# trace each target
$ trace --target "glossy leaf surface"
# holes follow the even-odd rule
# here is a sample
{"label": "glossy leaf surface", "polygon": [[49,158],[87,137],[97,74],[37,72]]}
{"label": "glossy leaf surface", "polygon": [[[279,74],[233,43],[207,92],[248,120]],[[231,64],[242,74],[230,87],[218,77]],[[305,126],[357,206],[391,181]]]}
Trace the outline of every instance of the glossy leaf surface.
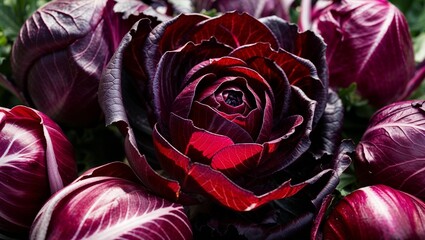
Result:
{"label": "glossy leaf surface", "polygon": [[328,46],[326,52],[327,61],[329,65],[329,72],[330,86],[337,88],[346,88],[353,82],[357,83],[358,91],[362,97],[368,100],[370,104],[380,107],[398,100],[402,97],[408,96],[405,92],[414,73],[415,66],[412,41],[406,19],[402,12],[388,1],[378,0],[369,1],[363,0],[344,0],[342,1],[318,1],[312,13],[312,29],[322,35]]}
{"label": "glossy leaf surface", "polygon": [[425,236],[425,204],[420,200],[408,194],[383,185],[376,185],[359,189],[348,195],[339,202],[332,211],[324,224],[323,231],[323,239],[423,239]]}
{"label": "glossy leaf surface", "polygon": [[425,139],[425,112],[422,101],[416,100],[410,100],[389,105],[377,111],[371,119],[368,127],[356,149],[357,157],[355,164],[360,181],[366,184],[384,184],[411,194],[425,200],[425,188],[424,184],[425,176],[425,150],[422,143]]}
{"label": "glossy leaf surface", "polygon": [[73,147],[57,124],[45,115],[28,107],[18,106],[11,109],[0,108],[0,185],[3,190],[0,193],[0,232],[15,234],[26,234],[36,214],[50,196],[64,187],[77,177],[77,169],[74,157]]}
{"label": "glossy leaf surface", "polygon": [[79,239],[83,238],[98,239],[190,239],[192,234],[190,225],[181,205],[170,202],[156,196],[151,193],[138,183],[131,169],[126,164],[115,162],[88,171],[77,180],[53,196],[44,206],[38,214],[31,231],[31,239]]}

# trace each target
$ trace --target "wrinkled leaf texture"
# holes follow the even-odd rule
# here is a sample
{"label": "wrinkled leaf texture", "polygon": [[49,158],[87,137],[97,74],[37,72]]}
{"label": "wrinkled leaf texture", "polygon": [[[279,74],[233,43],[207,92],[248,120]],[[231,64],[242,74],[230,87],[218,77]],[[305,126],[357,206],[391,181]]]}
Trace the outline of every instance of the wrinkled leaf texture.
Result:
{"label": "wrinkled leaf texture", "polygon": [[411,194],[425,200],[425,148],[423,143],[425,142],[425,111],[422,100],[410,100],[391,104],[381,109],[373,115],[367,129],[364,134],[356,149],[357,158],[355,162],[356,170],[359,176],[359,181],[365,184],[384,184]]}
{"label": "wrinkled leaf texture", "polygon": [[191,239],[192,234],[191,227],[182,206],[165,200],[154,195],[144,188],[139,182],[135,182],[137,178],[128,166],[120,162],[113,162],[88,171],[71,184],[53,196],[42,208],[33,224],[30,235],[30,239]]}
{"label": "wrinkled leaf texture", "polygon": [[408,83],[413,76],[415,69],[413,46],[407,22],[402,12],[386,0],[363,1],[355,0],[344,0],[342,1],[336,1],[321,9],[321,4],[326,1],[320,1],[316,4],[320,6],[312,11],[312,29],[322,35],[328,46],[326,55],[329,66],[329,79],[331,87],[347,87],[353,82],[357,83],[359,93],[373,105],[379,107],[400,100],[401,97],[407,96],[415,89],[407,89],[417,85]]}
{"label": "wrinkled leaf texture", "polygon": [[[82,0],[78,1],[56,0],[48,3],[40,8],[29,17],[22,27],[19,34],[14,43],[11,55],[11,63],[14,85],[23,95],[30,104],[58,122],[73,126],[85,126],[99,122],[102,118],[102,113],[97,100],[98,84],[102,71],[120,42],[122,37],[130,28],[136,19],[128,20],[122,20],[122,14],[127,17],[137,11],[127,12],[125,6],[133,1],[119,1],[118,10],[124,14],[114,12],[115,0]],[[144,11],[147,7],[138,6],[137,10]]]}

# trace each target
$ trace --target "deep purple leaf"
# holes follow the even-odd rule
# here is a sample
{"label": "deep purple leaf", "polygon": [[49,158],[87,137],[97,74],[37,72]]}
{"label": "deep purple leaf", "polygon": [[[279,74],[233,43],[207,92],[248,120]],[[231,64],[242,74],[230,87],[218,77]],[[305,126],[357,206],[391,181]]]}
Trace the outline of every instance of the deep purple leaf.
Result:
{"label": "deep purple leaf", "polygon": [[301,32],[295,24],[289,24],[285,21],[276,17],[272,16],[270,17],[261,18],[260,21],[268,27],[276,36],[279,42],[281,48],[302,58],[307,59],[313,63],[316,69],[318,75],[323,85],[326,87],[328,86],[328,70],[325,56],[326,46],[322,38],[311,31],[306,30]]}
{"label": "deep purple leaf", "polygon": [[341,135],[344,116],[344,108],[342,102],[334,91],[330,90],[329,93],[329,99],[327,104],[323,115],[317,126],[312,133],[312,146],[310,150],[316,158],[319,158],[325,154],[332,154],[335,150],[337,146],[341,139]]}
{"label": "deep purple leaf", "polygon": [[[208,60],[211,58],[226,56],[230,51],[229,47],[219,44],[215,41],[213,41],[204,42],[198,45],[188,44],[178,50],[166,52],[161,58],[161,60],[158,64],[157,72],[156,73],[153,84],[153,93],[156,103],[156,107],[161,113],[161,115],[165,115],[169,114],[173,105],[172,103],[179,93],[178,90],[186,85],[185,81],[187,72],[198,63]],[[159,119],[169,119],[163,116]],[[172,70],[170,66],[176,66]],[[181,108],[182,111],[189,108]],[[160,96],[156,95],[160,92]],[[183,61],[185,64],[181,64]]]}
{"label": "deep purple leaf", "polygon": [[[199,43],[204,40],[209,40],[213,35],[217,40],[217,41],[228,45],[234,48],[245,45],[260,42],[267,42],[271,44],[272,48],[276,49],[278,48],[278,44],[274,35],[266,27],[253,17],[245,13],[229,12],[219,17],[211,18],[199,23],[187,39],[184,40],[188,41],[192,41]],[[237,24],[234,22],[243,22],[244,24]]]}
{"label": "deep purple leaf", "polygon": [[360,182],[367,184],[384,184],[411,194],[425,200],[425,150],[421,144],[425,139],[425,111],[421,108],[424,102],[417,100],[410,100],[392,104],[382,108],[372,116],[371,120],[356,149],[357,158],[355,162],[356,169]]}
{"label": "deep purple leaf", "polygon": [[194,14],[188,15],[182,14],[171,20],[160,24],[152,30],[146,40],[143,54],[143,58],[145,63],[145,67],[147,72],[147,77],[153,80],[156,74],[158,64],[163,54],[167,51],[175,50],[187,43],[182,41],[185,37],[184,36],[196,26],[196,24],[208,18],[204,15],[198,14]]}
{"label": "deep purple leaf", "polygon": [[326,54],[329,70],[330,86],[336,88],[346,88],[352,83],[356,83],[358,92],[374,106],[380,107],[398,100],[402,97],[410,79],[414,73],[415,67],[413,47],[408,25],[403,13],[388,1],[379,0],[367,1],[346,0],[342,1],[336,1],[322,9],[322,1],[318,1],[317,5],[319,9],[312,10],[317,13],[313,14],[312,29],[322,36],[327,45]]}
{"label": "deep purple leaf", "polygon": [[[101,75],[104,68],[117,48],[122,38],[140,16],[124,19],[120,11],[124,11],[124,5],[134,3],[132,0],[121,0],[117,3],[113,0],[90,1],[86,0],[76,1],[59,0],[51,1],[40,8],[27,19],[14,43],[11,55],[13,78],[13,83],[29,104],[43,112],[56,121],[71,126],[87,126],[98,123],[103,119],[103,114],[99,106],[97,95]],[[133,9],[132,13],[125,13],[129,15],[138,13],[146,9]]]}

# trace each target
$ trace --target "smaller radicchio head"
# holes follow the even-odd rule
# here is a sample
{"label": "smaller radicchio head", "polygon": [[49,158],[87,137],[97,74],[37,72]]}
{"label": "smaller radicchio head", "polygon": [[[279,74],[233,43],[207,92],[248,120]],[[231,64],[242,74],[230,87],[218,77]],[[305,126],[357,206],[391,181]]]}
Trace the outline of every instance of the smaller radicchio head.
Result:
{"label": "smaller radicchio head", "polygon": [[385,185],[375,185],[358,189],[337,202],[327,217],[323,222],[321,228],[317,231],[312,233],[311,239],[327,239],[331,240],[338,239],[425,239],[425,203],[412,195],[394,189]]}
{"label": "smaller radicchio head", "polygon": [[361,183],[366,185],[377,184],[384,184],[411,194],[425,201],[425,148],[423,144],[425,141],[425,108],[424,101],[418,100],[407,100],[409,101],[398,102],[388,105],[382,108],[373,115],[365,132],[356,148],[356,157],[354,163],[358,178]]}
{"label": "smaller radicchio head", "polygon": [[53,0],[41,7],[28,18],[22,27],[12,49],[11,58],[12,75],[10,83],[2,85],[11,85],[23,102],[41,111],[59,123],[74,126],[86,126],[98,123],[102,120],[103,115],[98,103],[97,94],[101,73],[116,49],[124,35],[138,19],[146,14],[152,15],[160,20],[169,19],[167,15],[171,8],[167,2],[161,1],[150,1],[152,5],[136,0],[101,0],[97,1],[87,0],[72,1],[68,0]]}
{"label": "smaller radicchio head", "polygon": [[359,94],[373,106],[380,107],[393,102],[401,100],[410,94],[416,87],[423,77],[414,77],[415,69],[413,46],[408,24],[403,13],[387,0],[338,0],[330,1],[320,0],[316,2],[311,12],[308,5],[312,0],[304,0],[301,15],[300,22],[304,29],[311,29],[322,36],[327,45],[326,56],[329,68],[329,83],[332,88],[345,88],[355,83]]}
{"label": "smaller radicchio head", "polygon": [[50,198],[38,214],[31,228],[30,239],[163,239],[170,239],[183,240],[192,238],[192,232],[191,227],[182,205],[170,202],[154,195],[141,185],[131,169],[122,162],[113,162],[87,171],[76,180]]}
{"label": "smaller radicchio head", "polygon": [[0,237],[2,235],[26,238],[31,224],[39,210],[47,199],[72,181],[77,177],[77,170],[72,146],[56,123],[40,112],[24,106],[17,106],[11,109],[0,108],[0,227]]}

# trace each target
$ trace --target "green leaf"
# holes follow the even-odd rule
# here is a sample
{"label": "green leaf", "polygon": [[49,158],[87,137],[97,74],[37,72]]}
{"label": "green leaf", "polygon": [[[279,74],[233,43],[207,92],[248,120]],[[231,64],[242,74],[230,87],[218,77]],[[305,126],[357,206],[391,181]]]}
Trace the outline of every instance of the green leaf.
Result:
{"label": "green leaf", "polygon": [[414,47],[415,57],[415,61],[418,62],[425,60],[425,32],[421,32],[417,37],[413,38]]}
{"label": "green leaf", "polygon": [[0,30],[0,72],[4,74],[8,72],[7,70],[3,70],[4,66],[1,66],[6,63],[10,53],[11,48],[11,44],[8,40],[3,31]]}
{"label": "green leaf", "polygon": [[41,6],[49,1],[47,0],[5,0],[0,3],[0,29],[2,29],[5,35],[13,40],[17,35],[21,27],[29,16]]}
{"label": "green leaf", "polygon": [[353,165],[352,163],[348,169],[340,175],[340,181],[336,188],[342,196],[345,196],[349,194],[353,191],[359,188],[359,186],[357,182],[357,180],[354,169]]}
{"label": "green leaf", "polygon": [[21,24],[17,18],[12,6],[5,5],[4,3],[0,3],[0,29],[2,29],[5,36],[12,38],[15,38],[20,30]]}
{"label": "green leaf", "polygon": [[412,0],[390,0],[391,4],[392,3],[396,6],[403,12],[407,12],[411,7],[414,1]]}
{"label": "green leaf", "polygon": [[209,10],[202,10],[201,13],[202,14],[210,17],[214,17],[219,15],[219,12],[215,9],[211,9]]}
{"label": "green leaf", "polygon": [[347,110],[351,110],[352,107],[357,107],[364,106],[368,104],[368,101],[364,99],[358,94],[357,89],[357,85],[356,83],[352,83],[346,88],[340,88],[338,92],[338,94]]}

